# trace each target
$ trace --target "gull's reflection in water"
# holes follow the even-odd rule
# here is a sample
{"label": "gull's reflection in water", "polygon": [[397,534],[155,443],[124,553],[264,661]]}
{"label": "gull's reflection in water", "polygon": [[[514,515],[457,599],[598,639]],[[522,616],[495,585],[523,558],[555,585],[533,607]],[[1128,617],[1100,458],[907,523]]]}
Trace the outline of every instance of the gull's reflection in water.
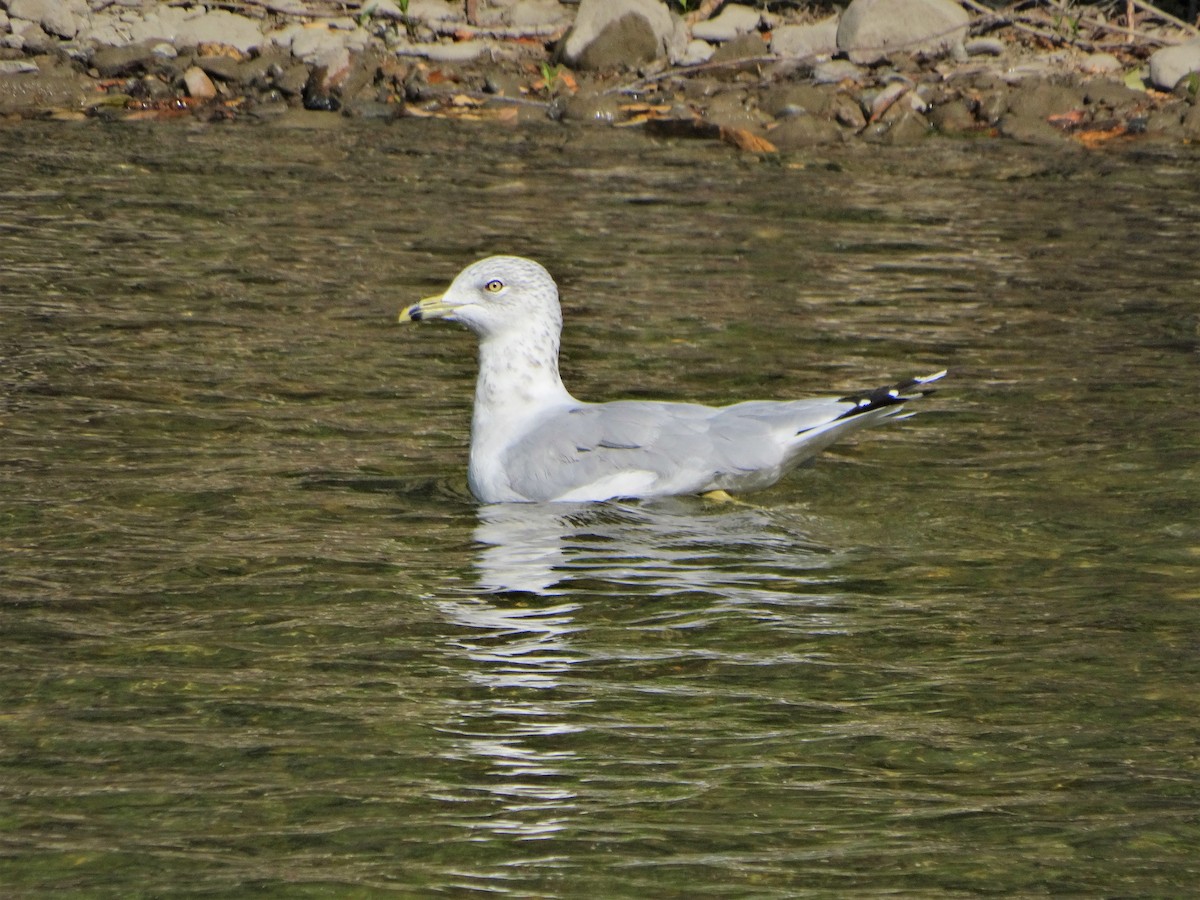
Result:
{"label": "gull's reflection in water", "polygon": [[595,663],[596,650],[586,639],[588,616],[579,616],[585,596],[597,602],[615,596],[624,603],[632,595],[664,597],[703,592],[718,604],[751,602],[758,610],[790,589],[779,571],[785,559],[805,570],[823,567],[826,552],[807,545],[787,516],[747,507],[719,508],[697,500],[646,504],[505,504],[479,508],[476,532],[477,591],[437,603],[453,629],[448,641],[455,670],[481,691],[458,708],[446,730],[456,736],[450,756],[485,766],[486,777],[475,779],[469,790],[492,797],[487,813],[471,821],[470,827],[530,839],[549,837],[569,827],[580,802],[572,788],[579,784],[578,770],[595,764],[578,757],[579,732],[586,730],[578,709],[593,702],[586,675],[572,675],[571,668],[586,660]]}
{"label": "gull's reflection in water", "polygon": [[689,497],[642,504],[498,504],[480,508],[475,537],[481,547],[476,563],[480,588],[490,591],[520,591],[546,596],[567,593],[572,582],[584,578],[654,588],[661,592],[704,589],[759,581],[779,563],[790,569],[799,553],[819,566],[824,550],[808,542],[793,515],[744,505],[725,507]]}
{"label": "gull's reflection in water", "polygon": [[479,698],[458,704],[458,712],[446,729],[456,736],[450,756],[485,765],[484,778],[473,778],[468,790],[490,795],[498,805],[470,827],[531,839],[548,837],[562,830],[576,802],[562,765],[574,759],[574,752],[562,747],[565,738],[581,729],[567,722],[572,708],[582,701],[559,697],[562,678],[579,656],[570,648],[570,635],[577,630],[571,617],[578,605],[565,603],[548,606],[522,606],[492,602],[484,596],[441,601],[438,605],[456,631],[449,641],[455,670],[482,691]]}

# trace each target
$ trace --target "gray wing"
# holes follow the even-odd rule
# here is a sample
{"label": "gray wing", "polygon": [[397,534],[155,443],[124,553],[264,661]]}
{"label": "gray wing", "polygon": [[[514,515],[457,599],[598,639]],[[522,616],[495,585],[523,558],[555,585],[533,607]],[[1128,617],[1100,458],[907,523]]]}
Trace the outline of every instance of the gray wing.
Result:
{"label": "gray wing", "polygon": [[501,463],[513,490],[530,500],[601,500],[616,497],[649,497],[714,490],[749,491],[769,486],[794,466],[815,455],[845,435],[897,415],[905,415],[903,403],[933,392],[927,386],[945,376],[945,371],[841,398],[818,398],[795,401],[750,401],[718,408],[694,404],[628,401],[579,405],[555,411],[506,449]]}
{"label": "gray wing", "polygon": [[507,449],[502,462],[512,488],[529,499],[605,499],[601,496],[646,496],[701,492],[718,488],[749,489],[774,483],[790,465],[796,434],[824,424],[853,407],[851,403],[833,400],[788,402],[755,401],[719,408],[691,404],[626,401],[601,404],[584,404],[548,417]]}

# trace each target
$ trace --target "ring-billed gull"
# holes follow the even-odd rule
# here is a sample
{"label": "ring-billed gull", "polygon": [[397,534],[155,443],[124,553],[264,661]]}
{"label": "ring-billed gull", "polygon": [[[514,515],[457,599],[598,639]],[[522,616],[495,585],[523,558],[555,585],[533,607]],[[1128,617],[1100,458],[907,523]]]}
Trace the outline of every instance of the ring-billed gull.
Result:
{"label": "ring-billed gull", "polygon": [[555,281],[539,263],[521,257],[493,256],[474,263],[462,271],[443,294],[427,298],[401,311],[400,322],[445,319],[463,324],[480,338],[479,369],[473,411],[468,479],[471,491],[481,502],[588,501],[716,492],[747,492],[768,487],[801,462],[817,454],[845,434],[900,414],[905,402],[930,393],[924,386],[944,376],[943,372],[850,396],[781,401],[750,401],[722,407],[674,402],[621,401],[589,404],[571,397],[559,377],[558,361],[562,316]]}

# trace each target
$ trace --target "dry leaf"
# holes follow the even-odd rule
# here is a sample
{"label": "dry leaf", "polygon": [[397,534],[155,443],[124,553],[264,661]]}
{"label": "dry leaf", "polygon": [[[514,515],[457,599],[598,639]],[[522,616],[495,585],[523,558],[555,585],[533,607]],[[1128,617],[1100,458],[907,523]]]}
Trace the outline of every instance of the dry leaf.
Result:
{"label": "dry leaf", "polygon": [[1109,141],[1128,135],[1128,130],[1123,124],[1111,128],[1083,130],[1073,136],[1088,148],[1095,148]]}
{"label": "dry leaf", "polygon": [[720,136],[722,140],[744,151],[759,153],[777,153],[777,147],[769,141],[744,129],[721,126],[720,131]]}
{"label": "dry leaf", "polygon": [[1054,126],[1065,129],[1079,126],[1085,123],[1087,113],[1083,110],[1073,110],[1065,113],[1052,115],[1047,117],[1047,121]]}

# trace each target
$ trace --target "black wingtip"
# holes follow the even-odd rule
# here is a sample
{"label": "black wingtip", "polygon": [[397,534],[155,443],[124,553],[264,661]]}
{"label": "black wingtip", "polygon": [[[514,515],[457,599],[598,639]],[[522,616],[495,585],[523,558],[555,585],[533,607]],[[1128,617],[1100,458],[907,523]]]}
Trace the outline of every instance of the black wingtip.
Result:
{"label": "black wingtip", "polygon": [[941,379],[947,374],[946,369],[928,376],[913,378],[902,382],[839,398],[841,402],[854,403],[854,407],[841,414],[838,418],[843,419],[862,414],[873,410],[897,405],[932,394],[936,389],[923,387]]}

